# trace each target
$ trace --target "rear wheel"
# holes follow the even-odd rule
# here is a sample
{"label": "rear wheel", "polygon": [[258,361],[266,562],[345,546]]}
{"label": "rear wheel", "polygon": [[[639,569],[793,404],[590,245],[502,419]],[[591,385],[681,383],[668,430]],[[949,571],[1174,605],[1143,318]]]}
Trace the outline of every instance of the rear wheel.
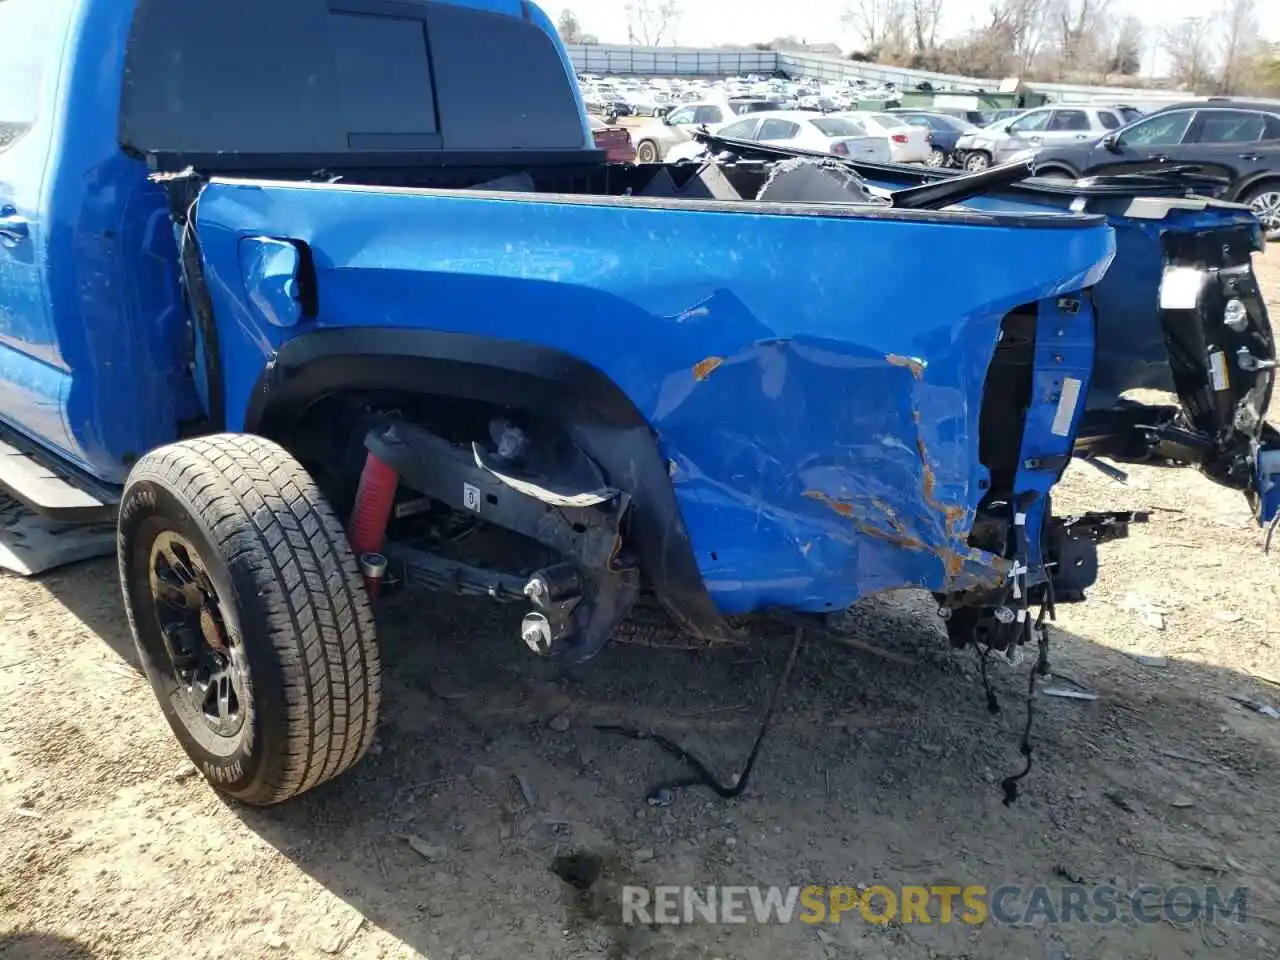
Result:
{"label": "rear wheel", "polygon": [[660,154],[656,144],[650,140],[643,140],[638,144],[636,157],[638,163],[656,163],[660,162]]}
{"label": "rear wheel", "polygon": [[964,168],[970,172],[981,172],[991,167],[992,161],[991,155],[983,151],[974,151],[967,154],[964,161]]}
{"label": "rear wheel", "polygon": [[380,697],[380,663],[371,608],[355,559],[340,524],[306,471],[286,451],[268,440],[246,435],[216,435],[163,447],[143,457],[131,471],[121,503],[118,526],[118,560],[128,619],[142,664],[167,721],[192,762],[217,789],[253,806],[274,804],[297,795],[347,770],[365,753],[374,736]]}
{"label": "rear wheel", "polygon": [[1241,201],[1249,205],[1255,215],[1262,224],[1264,230],[1269,232],[1280,230],[1280,181],[1270,181],[1248,191]]}
{"label": "rear wheel", "polygon": [[948,156],[946,152],[940,148],[934,147],[931,151],[929,156],[925,161],[927,166],[938,168],[946,166],[948,160]]}

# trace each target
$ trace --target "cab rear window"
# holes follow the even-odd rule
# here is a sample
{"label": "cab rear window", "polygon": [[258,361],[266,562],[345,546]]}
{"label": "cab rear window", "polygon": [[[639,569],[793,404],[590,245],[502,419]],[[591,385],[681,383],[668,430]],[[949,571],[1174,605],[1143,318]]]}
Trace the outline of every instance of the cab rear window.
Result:
{"label": "cab rear window", "polygon": [[144,152],[191,154],[349,154],[402,151],[571,151],[587,149],[574,81],[551,38],[531,20],[423,0],[138,0],[126,58],[120,133],[122,143]]}

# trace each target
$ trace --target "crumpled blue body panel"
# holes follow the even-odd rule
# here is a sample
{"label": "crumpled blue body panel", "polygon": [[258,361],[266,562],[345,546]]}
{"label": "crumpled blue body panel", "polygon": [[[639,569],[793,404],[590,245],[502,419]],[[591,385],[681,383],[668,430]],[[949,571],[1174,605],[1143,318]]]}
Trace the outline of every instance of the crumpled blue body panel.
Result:
{"label": "crumpled blue body panel", "polygon": [[[1179,208],[1175,201],[1161,218],[1131,216],[1128,211],[1139,190],[1127,195],[1101,195],[1053,185],[1047,189],[996,190],[969,200],[957,208],[998,213],[1051,213],[1084,212],[1104,216],[1116,234],[1116,254],[1112,266],[1094,290],[1094,302],[1101,324],[1097,345],[1097,359],[1088,404],[1090,408],[1109,408],[1126,389],[1149,389],[1175,392],[1159,307],[1159,292],[1166,260],[1163,238],[1167,234],[1193,234],[1258,226],[1248,209],[1216,205],[1201,209]],[[903,167],[893,182],[868,177],[867,183],[889,191],[927,181],[929,172]]]}
{"label": "crumpled blue body panel", "polygon": [[[241,428],[258,377],[285,340],[319,328],[432,329],[540,345],[587,361],[618,384],[655,431],[704,580],[726,614],[774,606],[805,610],[839,609],[863,595],[911,584],[942,592],[1002,581],[1008,565],[965,543],[989,477],[977,454],[984,381],[1005,315],[1019,305],[1040,303],[1040,323],[1073,349],[1042,356],[1023,449],[1069,452],[1079,408],[1060,412],[1063,377],[1089,378],[1094,321],[1086,298],[1061,316],[1053,303],[1099,281],[1114,252],[1113,234],[1099,221],[1048,219],[1041,227],[937,214],[804,215],[729,203],[686,209],[565,197],[504,196],[306,184],[213,181],[200,196],[196,224],[222,347],[228,429]],[[319,315],[288,329],[263,321],[241,246],[262,236],[301,241],[311,249],[318,289]],[[1027,471],[1020,483],[1048,488],[1058,470]]]}
{"label": "crumpled blue body panel", "polygon": [[[1108,407],[1127,389],[1152,389],[1175,392],[1159,307],[1159,292],[1166,260],[1162,239],[1167,233],[1194,233],[1257,226],[1249,211],[1210,207],[1204,210],[1170,209],[1161,220],[1126,216],[1127,200],[1103,201],[1091,200],[1088,212],[1103,214],[1116,233],[1116,256],[1110,269],[1094,290],[1094,301],[1102,325],[1097,345],[1097,359],[1089,407]],[[998,212],[1061,211],[1057,203],[1038,206],[982,196],[964,205],[971,209]]]}

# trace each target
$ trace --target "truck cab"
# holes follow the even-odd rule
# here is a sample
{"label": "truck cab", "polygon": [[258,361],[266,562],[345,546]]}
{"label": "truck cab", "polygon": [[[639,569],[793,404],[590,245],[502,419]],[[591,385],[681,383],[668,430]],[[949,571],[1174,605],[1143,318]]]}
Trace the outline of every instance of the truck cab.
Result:
{"label": "truck cab", "polygon": [[[1073,520],[1053,517],[1049,494],[1069,460],[1094,362],[1092,290],[1114,257],[1114,231],[1095,215],[973,212],[954,208],[976,181],[841,202],[796,201],[792,176],[819,190],[831,169],[803,164],[745,196],[710,167],[610,164],[595,145],[569,61],[546,14],[526,0],[192,0],[3,0],[0,31],[20,55],[0,64],[0,488],[57,521],[114,520],[122,594],[140,659],[174,734],[212,785],[249,804],[279,803],[349,769],[372,741],[381,689],[374,602],[387,589],[433,588],[524,606],[519,639],[541,656],[586,661],[622,629],[636,604],[651,604],[676,630],[707,643],[737,635],[732,616],[783,611],[812,623],[868,594],[909,586],[929,590],[948,613],[954,642],[1007,652],[1048,644],[1029,607],[1082,593],[1092,541]],[[919,282],[944,263],[945,283]]]}

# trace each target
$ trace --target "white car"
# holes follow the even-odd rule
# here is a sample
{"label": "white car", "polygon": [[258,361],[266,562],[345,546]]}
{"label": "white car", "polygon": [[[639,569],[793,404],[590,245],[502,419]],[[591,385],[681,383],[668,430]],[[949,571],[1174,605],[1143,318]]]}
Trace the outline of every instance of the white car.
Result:
{"label": "white car", "polygon": [[927,163],[932,153],[929,131],[925,128],[910,125],[892,114],[870,111],[851,111],[835,115],[854,119],[861,123],[871,135],[885,138],[893,163]]}
{"label": "white car", "polygon": [[[886,138],[870,134],[857,117],[814,114],[809,111],[765,111],[751,114],[719,128],[716,133],[727,138],[766,143],[771,145],[830,153],[837,156],[867,161],[891,162],[891,155]],[[672,148],[667,155],[668,163],[703,158],[707,148],[696,140]]]}

